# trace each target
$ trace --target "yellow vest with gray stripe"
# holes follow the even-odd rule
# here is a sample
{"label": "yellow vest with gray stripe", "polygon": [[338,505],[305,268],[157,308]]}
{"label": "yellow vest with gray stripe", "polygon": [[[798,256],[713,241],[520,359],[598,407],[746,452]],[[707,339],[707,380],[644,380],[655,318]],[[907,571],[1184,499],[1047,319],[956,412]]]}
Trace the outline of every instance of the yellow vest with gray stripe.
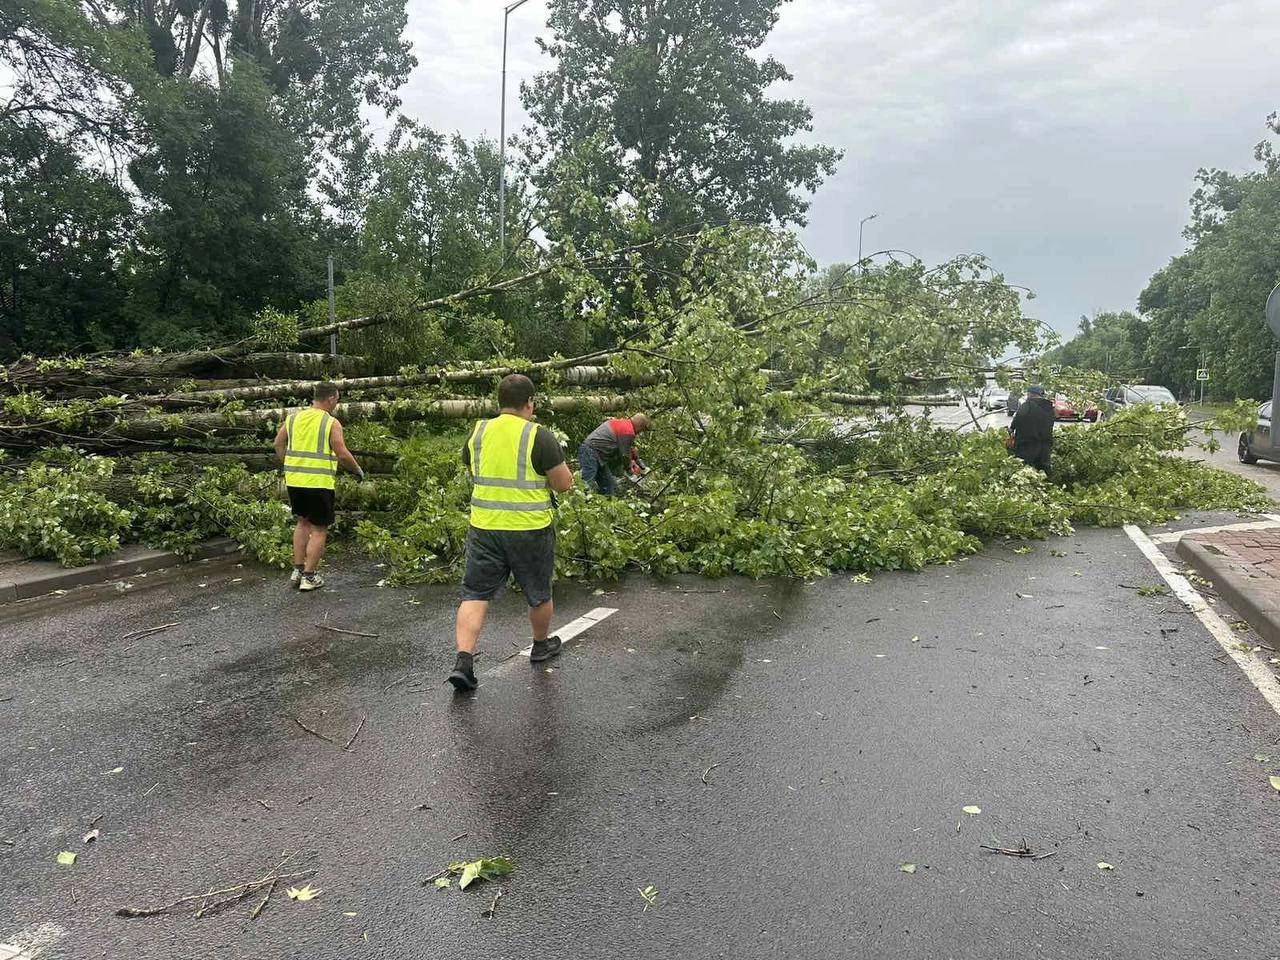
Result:
{"label": "yellow vest with gray stripe", "polygon": [[337,470],[337,458],[329,441],[335,420],[329,414],[314,407],[298,411],[290,415],[286,423],[288,438],[284,466],[286,486],[302,488],[334,489]]}
{"label": "yellow vest with gray stripe", "polygon": [[486,530],[536,530],[550,526],[554,521],[554,508],[547,479],[535,472],[532,461],[533,443],[538,424],[510,414],[502,414],[495,419],[479,421],[473,429],[469,441],[471,469],[473,485],[470,512],[471,526]]}

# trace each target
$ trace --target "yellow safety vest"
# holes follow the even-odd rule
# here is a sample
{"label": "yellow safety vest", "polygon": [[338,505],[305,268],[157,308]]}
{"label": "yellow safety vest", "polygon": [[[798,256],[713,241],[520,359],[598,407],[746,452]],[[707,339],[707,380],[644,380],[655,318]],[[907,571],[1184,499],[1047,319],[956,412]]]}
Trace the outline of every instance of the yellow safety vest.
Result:
{"label": "yellow safety vest", "polygon": [[286,422],[288,439],[284,465],[286,486],[303,488],[334,489],[338,463],[329,439],[335,422],[331,415],[314,407],[294,412]]}
{"label": "yellow safety vest", "polygon": [[479,421],[473,429],[469,441],[471,469],[473,484],[470,512],[471,525],[484,530],[539,530],[554,523],[554,509],[549,485],[545,477],[536,473],[532,464],[533,441],[538,424],[510,414],[502,414],[495,419]]}

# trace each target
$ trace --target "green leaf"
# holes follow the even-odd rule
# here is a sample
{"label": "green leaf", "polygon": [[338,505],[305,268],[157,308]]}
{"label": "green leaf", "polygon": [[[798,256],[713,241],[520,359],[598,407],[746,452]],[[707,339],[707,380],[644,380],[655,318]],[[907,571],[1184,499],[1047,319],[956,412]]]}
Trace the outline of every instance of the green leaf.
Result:
{"label": "green leaf", "polygon": [[1103,861],[1097,863],[1098,869],[1105,871],[1111,871],[1115,869],[1113,865],[1107,862]]}
{"label": "green leaf", "polygon": [[443,889],[450,888],[452,884],[451,878],[446,876],[435,878],[434,885],[437,889]]}
{"label": "green leaf", "polygon": [[899,869],[902,872],[909,874],[914,874],[917,869],[916,864],[908,862],[902,864]]}
{"label": "green leaf", "polygon": [[975,805],[968,805],[963,807],[963,812],[967,814],[975,816],[981,814],[981,808]]}
{"label": "green leaf", "polygon": [[449,869],[451,873],[460,874],[459,889],[464,889],[477,880],[484,880],[491,881],[511,873],[514,869],[514,864],[509,858],[503,857],[487,858],[469,862],[457,862],[450,865]]}
{"label": "green leaf", "polygon": [[1270,776],[1269,781],[1272,787],[1278,791],[1280,791],[1280,776]]}
{"label": "green leaf", "polygon": [[73,852],[67,851],[63,851],[57,854],[56,861],[59,865],[68,866],[74,865],[77,859],[77,855]]}

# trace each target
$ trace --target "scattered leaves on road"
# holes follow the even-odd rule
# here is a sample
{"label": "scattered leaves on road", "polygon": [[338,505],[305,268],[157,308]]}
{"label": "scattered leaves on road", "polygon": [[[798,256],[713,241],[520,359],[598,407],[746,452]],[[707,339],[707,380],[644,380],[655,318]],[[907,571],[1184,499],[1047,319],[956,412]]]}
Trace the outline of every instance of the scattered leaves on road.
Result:
{"label": "scattered leaves on road", "polygon": [[1013,553],[1021,555],[1027,555],[1032,553],[1032,548],[1028,546],[1019,546],[1013,548]]}
{"label": "scattered leaves on road", "polygon": [[83,841],[86,845],[94,842],[99,838],[99,829],[94,828],[84,835]]}
{"label": "scattered leaves on road", "polygon": [[446,889],[451,887],[452,883],[452,879],[446,875],[441,877],[437,877],[434,881],[434,886],[438,889]]}
{"label": "scattered leaves on road", "polygon": [[981,808],[975,805],[967,805],[963,807],[963,812],[972,816],[975,816],[981,814]]}
{"label": "scattered leaves on road", "polygon": [[1253,758],[1256,761],[1264,764],[1273,762],[1270,756],[1259,754],[1255,754]]}
{"label": "scattered leaves on road", "polygon": [[1068,554],[1064,551],[1058,550],[1053,548],[1050,552],[1050,556],[1056,558],[1065,558]]}
{"label": "scattered leaves on road", "polygon": [[642,889],[637,890],[646,903],[643,912],[647,912],[650,906],[656,905],[656,900],[658,895],[658,891],[656,887],[649,885]]}
{"label": "scattered leaves on road", "polygon": [[124,768],[122,765],[109,771],[107,771],[105,775],[116,775],[124,772]]}
{"label": "scattered leaves on road", "polygon": [[1137,591],[1138,596],[1143,597],[1164,596],[1168,595],[1168,589],[1163,585],[1158,584],[1139,587]]}
{"label": "scattered leaves on road", "polygon": [[918,868],[915,863],[908,862],[902,864],[899,868],[901,872],[909,874],[914,874]]}
{"label": "scattered leaves on road", "polygon": [[1280,776],[1270,776],[1269,781],[1272,787],[1278,791],[1280,791]]}
{"label": "scattered leaves on road", "polygon": [[67,851],[62,851],[57,854],[56,861],[59,865],[68,866],[74,865],[77,859],[77,855],[73,852]]}
{"label": "scattered leaves on road", "polygon": [[437,887],[442,889],[448,886],[447,882],[443,884],[439,880],[449,880],[448,874],[459,875],[459,889],[464,889],[477,880],[485,880],[490,881],[511,874],[514,869],[513,861],[505,856],[495,858],[484,858],[469,862],[454,862],[438,877],[433,879]]}
{"label": "scattered leaves on road", "polygon": [[286,891],[288,897],[296,901],[305,902],[315,899],[322,891],[314,888],[309,884],[301,888],[291,887]]}
{"label": "scattered leaves on road", "polygon": [[1105,871],[1112,871],[1115,869],[1113,865],[1109,863],[1104,861],[1097,862],[1097,869]]}

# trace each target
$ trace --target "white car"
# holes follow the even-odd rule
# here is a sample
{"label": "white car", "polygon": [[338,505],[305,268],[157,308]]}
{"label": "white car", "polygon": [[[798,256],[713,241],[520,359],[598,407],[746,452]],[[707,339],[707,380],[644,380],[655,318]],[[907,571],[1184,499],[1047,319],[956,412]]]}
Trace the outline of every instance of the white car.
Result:
{"label": "white car", "polygon": [[1009,393],[1004,389],[997,386],[990,386],[983,389],[979,396],[979,405],[981,409],[989,411],[1006,409],[1008,403]]}

